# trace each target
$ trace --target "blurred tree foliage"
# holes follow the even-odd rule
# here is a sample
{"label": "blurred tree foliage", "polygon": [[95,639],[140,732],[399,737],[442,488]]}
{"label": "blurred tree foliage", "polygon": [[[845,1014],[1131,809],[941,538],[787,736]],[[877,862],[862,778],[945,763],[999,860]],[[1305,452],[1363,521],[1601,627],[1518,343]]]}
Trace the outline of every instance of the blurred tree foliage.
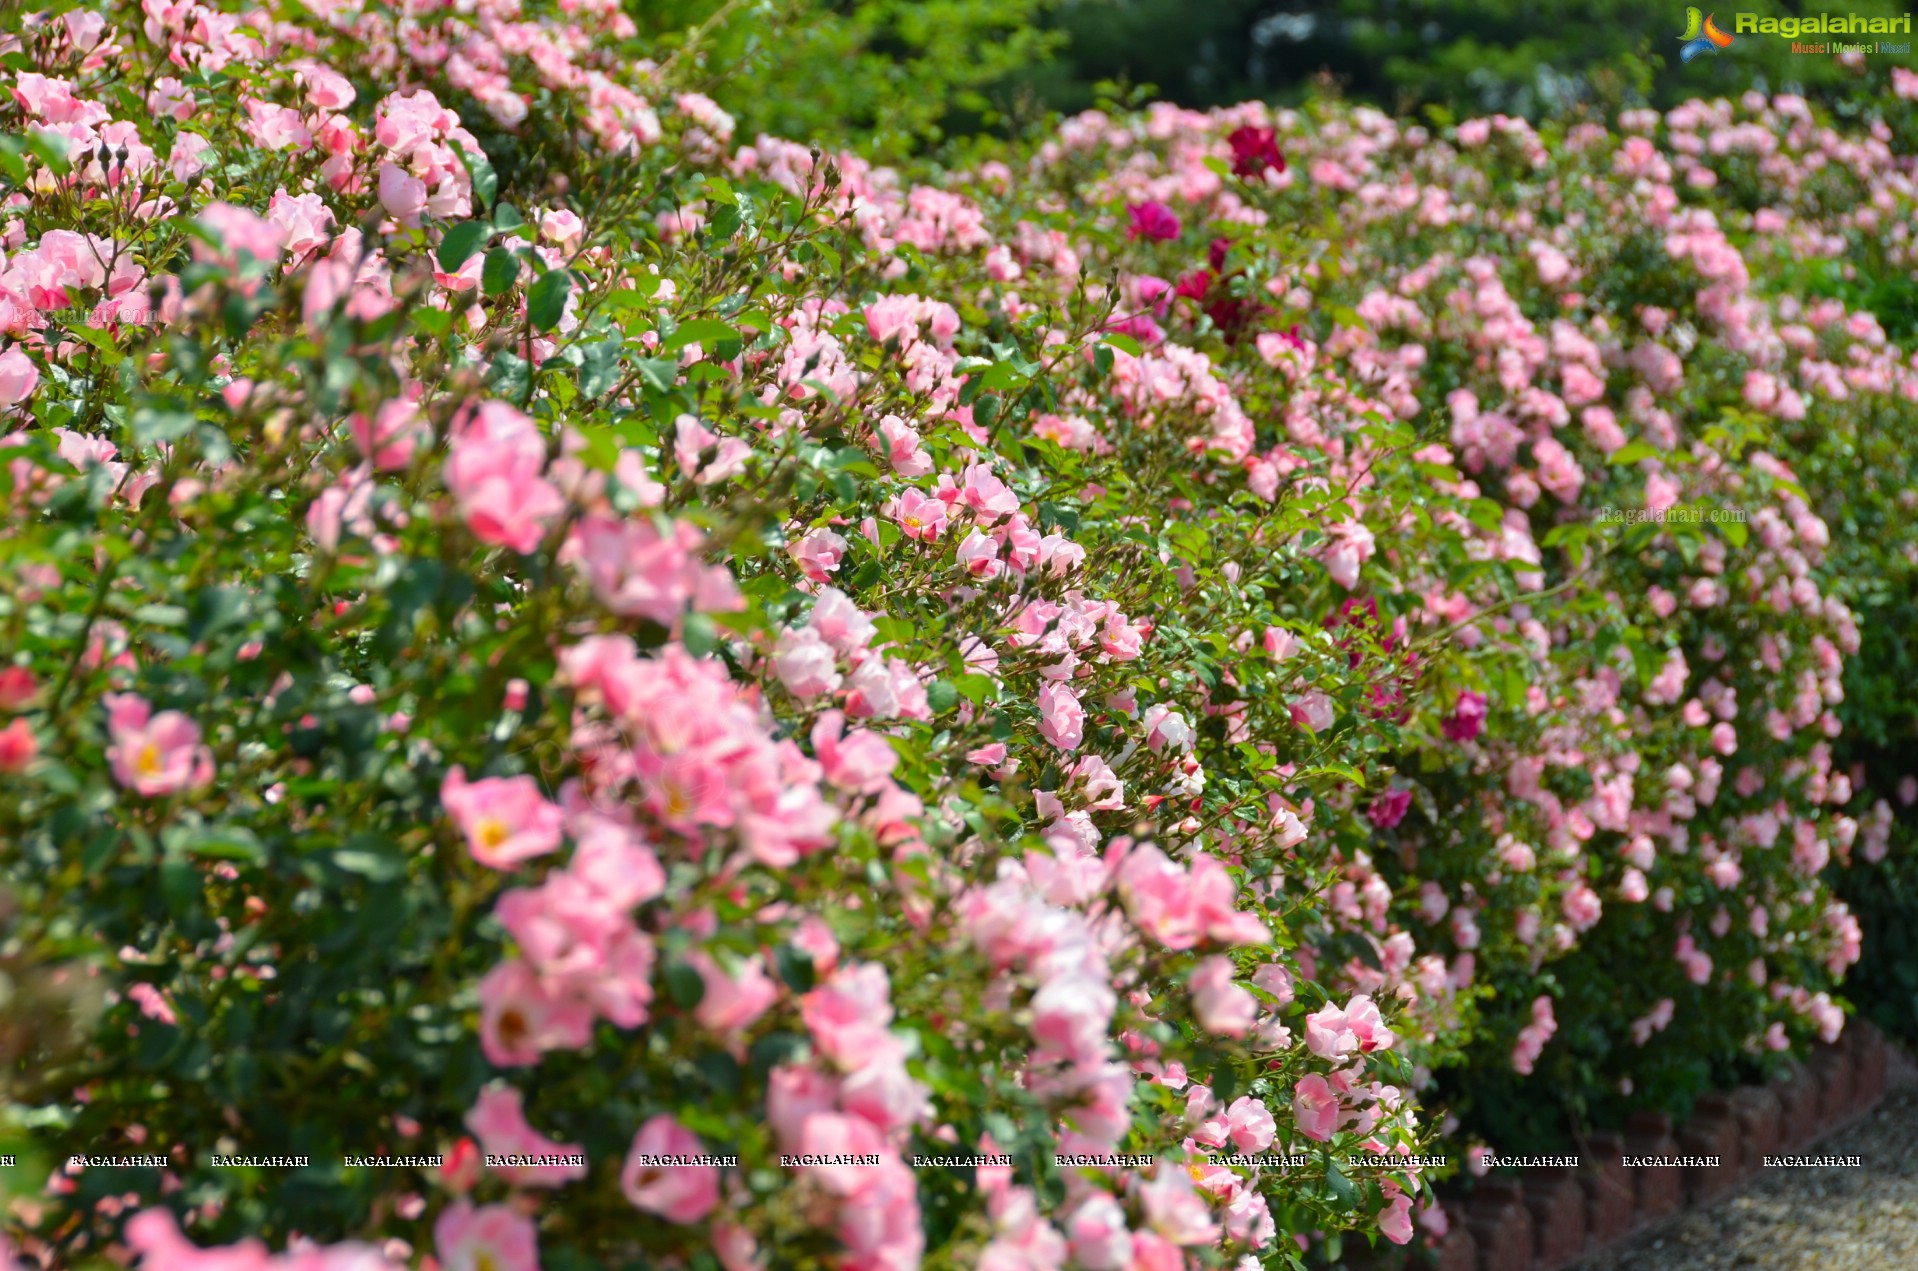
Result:
{"label": "blurred tree foliage", "polygon": [[[1751,89],[1800,92],[1829,101],[1881,96],[1890,65],[1918,65],[1906,56],[1871,57],[1861,74],[1827,56],[1791,53],[1791,41],[1756,34],[1737,38],[1730,48],[1685,66],[1678,57],[1686,5],[1626,0],[1084,0],[1062,0],[1049,21],[1069,38],[1061,56],[1021,72],[1010,91],[1030,91],[1055,109],[1076,110],[1093,104],[1099,80],[1150,82],[1166,97],[1197,107],[1254,99],[1297,100],[1324,72],[1350,96],[1399,112],[1434,104],[1458,115],[1498,111],[1537,117],[1589,104],[1605,107],[1645,104],[1667,106],[1686,97],[1732,95]],[[1894,0],[1835,0],[1830,4],[1769,1],[1748,6],[1768,16],[1836,12],[1901,17],[1908,7]],[[1719,25],[1730,31],[1737,9],[1718,6]]]}
{"label": "blurred tree foliage", "polygon": [[1040,21],[1058,0],[626,0],[626,9],[659,56],[693,63],[706,72],[709,92],[737,117],[745,137],[763,131],[793,139],[834,144],[858,141],[864,154],[889,162],[954,132],[971,132],[1000,118],[985,90],[1011,81],[1017,71],[1045,63],[1069,33]]}
{"label": "blurred tree foliage", "polygon": [[[653,56],[694,63],[748,135],[761,131],[830,144],[852,143],[882,161],[894,161],[953,136],[1017,129],[1048,111],[1077,111],[1102,101],[1102,86],[1150,84],[1162,97],[1199,108],[1255,98],[1294,103],[1318,86],[1404,114],[1432,109],[1455,116],[1498,111],[1537,118],[1583,107],[1667,106],[1688,97],[1732,95],[1751,89],[1802,92],[1849,116],[1887,99],[1890,66],[1918,64],[1899,54],[1868,57],[1862,69],[1847,68],[1830,56],[1792,53],[1790,40],[1744,35],[1722,52],[1684,65],[1677,58],[1686,5],[1622,0],[1012,0],[625,0]],[[1830,11],[1901,17],[1903,0],[1833,0]],[[1826,4],[1771,0],[1755,8],[1773,17],[1822,13]],[[1716,15],[1732,30],[1737,10],[1727,7]]]}

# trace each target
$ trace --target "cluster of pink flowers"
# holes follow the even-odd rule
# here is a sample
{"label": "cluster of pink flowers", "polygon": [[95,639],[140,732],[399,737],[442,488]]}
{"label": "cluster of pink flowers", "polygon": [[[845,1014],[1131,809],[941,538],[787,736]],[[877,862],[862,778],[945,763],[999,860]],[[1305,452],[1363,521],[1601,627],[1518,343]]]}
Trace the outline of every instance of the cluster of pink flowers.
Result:
{"label": "cluster of pink flowers", "polygon": [[[611,0],[530,17],[512,0],[368,10],[334,4],[319,23],[147,0],[137,16],[61,15],[57,67],[8,74],[12,103],[75,160],[8,198],[0,234],[0,409],[24,419],[98,342],[64,339],[54,311],[82,308],[108,347],[136,321],[196,334],[284,291],[290,333],[404,331],[381,347],[400,387],[322,410],[297,377],[220,352],[206,406],[313,461],[292,483],[317,585],[420,546],[493,583],[457,633],[538,630],[499,649],[508,754],[446,763],[435,830],[472,887],[496,888],[497,960],[477,983],[479,1046],[496,1069],[527,1070],[569,1051],[655,1075],[691,1045],[753,1075],[709,1118],[659,1099],[635,1115],[618,1194],[745,1271],[774,1233],[740,1170],[658,1163],[748,1145],[840,1163],[792,1166],[798,1214],[853,1271],[911,1271],[927,1253],[909,1140],[961,1141],[937,1068],[958,1063],[1072,1154],[1145,1146],[1153,1165],[1063,1169],[1063,1198],[999,1165],[978,1170],[983,1263],[998,1268],[1179,1271],[1211,1247],[1256,1263],[1280,1237],[1271,1201],[1309,1188],[1218,1158],[1315,1141],[1389,1157],[1424,1135],[1411,1091],[1378,1077],[1492,1021],[1496,1053],[1523,1077],[1590,1024],[1630,1038],[1649,1062],[1706,993],[1740,1003],[1755,1051],[1843,1028],[1828,986],[1860,957],[1861,927],[1821,880],[1831,865],[1887,853],[1893,812],[1832,758],[1845,664],[1861,634],[1830,578],[1832,535],[1789,462],[1698,426],[1732,408],[1790,424],[1918,401],[1918,369],[1869,314],[1757,290],[1767,252],[1833,259],[1861,234],[1910,267],[1912,178],[1877,138],[1844,142],[1790,97],[1689,107],[1548,141],[1520,119],[1469,120],[1445,137],[1360,109],[1318,120],[1261,106],[1071,118],[1018,169],[997,161],[937,186],[767,136],[734,148],[728,112],[611,51],[636,28]],[[511,131],[550,93],[590,148],[800,197],[864,255],[837,272],[781,248],[740,297],[705,295],[692,234],[719,226],[728,187],[609,228],[589,201],[486,222],[481,249],[449,269],[430,250],[488,200],[456,91]],[[133,640],[101,623],[76,664],[108,684],[101,763],[130,806],[156,818],[250,769],[255,742],[217,710],[160,710],[133,689]],[[561,1191],[613,1163],[479,1169],[467,1143],[444,1172],[432,1233],[441,1266],[537,1267],[525,1198],[478,1205],[477,1187]],[[21,513],[43,510],[66,470],[113,489],[108,507],[180,514],[239,467],[221,461],[178,480],[163,446],[57,428],[58,467],[10,458]],[[126,1228],[143,1267],[375,1267],[409,1261],[412,1249],[195,1250],[161,1212]],[[1686,501],[1748,509],[1738,533],[1668,524],[1591,565],[1597,506],[1669,511]],[[33,775],[60,737],[27,717],[42,682],[23,666],[0,671],[0,773]],[[563,1154],[501,1082],[465,1115],[486,1155]],[[1353,240],[1345,276],[1278,254],[1274,220],[1335,205]],[[1673,277],[1663,308],[1588,296],[1627,228]],[[1621,915],[1656,931],[1655,959],[1630,981],[1577,959]],[[1560,1024],[1537,973],[1612,975],[1605,1018]],[[1371,1223],[1409,1242],[1421,1172],[1382,1164]],[[570,284],[559,318],[534,335],[522,285],[543,268]],[[149,254],[158,225],[191,225],[194,290]],[[1704,205],[1754,155],[1767,205],[1754,214]],[[485,397],[471,370],[508,341],[524,395]],[[1262,1084],[1228,1099],[1185,1071],[1199,1050]],[[197,74],[232,68],[237,133],[201,136],[219,109]],[[149,119],[117,120],[101,85],[122,72],[148,87]],[[177,1025],[176,998],[143,980],[122,995],[144,1022]],[[1539,174],[1538,207],[1486,186],[1492,160]],[[62,199],[113,210],[113,235],[53,225]],[[1832,217],[1813,183],[1844,178],[1884,193]],[[733,513],[792,480],[806,488],[763,524]],[[622,369],[602,392],[581,369],[610,346]],[[647,265],[605,246],[629,232],[659,249]],[[242,159],[275,176],[257,189],[227,177]],[[503,290],[487,249],[517,250]],[[1173,1125],[1135,1115],[1178,1096]],[[1306,1011],[1298,978],[1333,995]]]}

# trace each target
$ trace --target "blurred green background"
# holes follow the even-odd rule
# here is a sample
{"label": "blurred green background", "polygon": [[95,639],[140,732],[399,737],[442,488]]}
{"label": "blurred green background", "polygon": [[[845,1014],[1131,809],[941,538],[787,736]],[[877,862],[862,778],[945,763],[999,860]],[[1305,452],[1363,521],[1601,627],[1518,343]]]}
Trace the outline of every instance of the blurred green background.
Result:
{"label": "blurred green background", "polygon": [[[853,141],[892,159],[956,136],[1015,131],[1054,112],[1084,110],[1120,90],[1151,86],[1158,97],[1201,108],[1255,98],[1283,103],[1328,91],[1405,115],[1436,107],[1453,116],[1499,112],[1539,118],[1576,110],[1671,104],[1690,96],[1731,96],[1751,89],[1801,92],[1845,115],[1863,99],[1881,96],[1889,64],[1918,66],[1912,57],[1875,57],[1862,75],[1829,57],[1792,54],[1790,41],[1754,34],[1686,66],[1677,58],[1687,6],[1655,0],[1173,0],[629,0],[629,11],[659,46],[701,62],[716,84],[751,83],[721,96],[747,129],[834,143]],[[1900,17],[1910,9],[1892,0],[1838,0],[1826,5],[1749,0],[1750,12],[1779,17],[1831,12]],[[1731,31],[1739,8],[1701,5]]]}

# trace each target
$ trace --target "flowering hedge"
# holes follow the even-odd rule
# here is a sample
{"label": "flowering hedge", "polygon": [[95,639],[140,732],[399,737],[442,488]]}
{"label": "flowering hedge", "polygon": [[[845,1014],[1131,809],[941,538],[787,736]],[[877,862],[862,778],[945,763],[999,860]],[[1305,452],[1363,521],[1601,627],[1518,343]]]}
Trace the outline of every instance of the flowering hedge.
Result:
{"label": "flowering hedge", "polygon": [[[1870,260],[1876,278],[1912,272],[1913,164],[1875,133],[1838,134],[1789,97],[1703,104],[1545,135],[1502,117],[1434,134],[1365,110],[1091,113],[966,171],[913,176],[735,127],[676,67],[650,63],[615,4],[321,5],[297,19],[154,1],[51,12],[5,43],[2,514],[0,828],[10,911],[7,1140],[36,1173],[17,1206],[26,1254],[65,1267],[129,1248],[145,1268],[316,1265],[1129,1268],[1280,1264],[1442,1230],[1426,1154],[1541,1143],[1843,1027],[1832,992],[1860,944],[1827,879],[1853,853],[1882,856],[1888,821],[1831,761],[1845,660],[1861,640],[1821,499],[1795,465],[1834,430],[1911,419],[1918,369],[1865,310],[1753,285],[1806,259]],[[1742,513],[1736,522],[1595,518],[1693,507]],[[70,1165],[71,1154],[164,1157],[151,1168]]]}

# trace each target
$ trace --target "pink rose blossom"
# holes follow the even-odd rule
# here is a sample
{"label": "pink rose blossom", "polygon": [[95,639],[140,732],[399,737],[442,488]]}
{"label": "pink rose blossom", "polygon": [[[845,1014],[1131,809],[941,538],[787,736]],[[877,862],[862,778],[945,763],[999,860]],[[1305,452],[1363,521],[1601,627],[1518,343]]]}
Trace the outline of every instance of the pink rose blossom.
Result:
{"label": "pink rose blossom", "polygon": [[32,395],[39,381],[39,373],[37,367],[17,345],[0,354],[0,407],[14,406]]}
{"label": "pink rose blossom", "polygon": [[1189,987],[1192,994],[1194,1014],[1202,1028],[1220,1035],[1238,1037],[1249,1031],[1257,1015],[1258,1001],[1252,994],[1233,982],[1234,968],[1230,958],[1215,956],[1203,960],[1190,978]]}
{"label": "pink rose blossom", "polygon": [[1059,683],[1048,683],[1040,688],[1038,704],[1041,719],[1040,732],[1047,741],[1061,750],[1070,751],[1077,749],[1082,742],[1085,713],[1078,697],[1069,687]]}
{"label": "pink rose blossom", "polygon": [[649,1159],[664,1156],[701,1156],[707,1153],[699,1138],[667,1113],[651,1117],[637,1132],[621,1175],[621,1190],[631,1204],[682,1226],[700,1221],[720,1203],[719,1168],[708,1165],[669,1167],[650,1164]]}
{"label": "pink rose blossom", "polygon": [[1328,1140],[1337,1129],[1342,1116],[1342,1107],[1339,1097],[1323,1076],[1312,1074],[1301,1079],[1295,1084],[1292,1108],[1295,1125],[1299,1133],[1314,1141],[1322,1142]]}
{"label": "pink rose blossom", "polygon": [[509,870],[520,862],[553,852],[560,844],[564,821],[561,811],[542,796],[534,777],[490,778],[468,783],[463,767],[455,766],[445,777],[440,791],[442,805],[465,837],[468,849],[475,859],[491,868]]}
{"label": "pink rose blossom", "polygon": [[493,1205],[477,1208],[462,1198],[446,1208],[434,1224],[434,1242],[443,1271],[539,1271],[536,1230],[532,1221],[505,1205]]}
{"label": "pink rose blossom", "polygon": [[560,493],[541,476],[546,460],[546,444],[532,420],[503,402],[487,401],[467,413],[456,426],[441,478],[454,497],[469,528],[483,542],[529,554],[539,545],[546,522],[565,507]]}
{"label": "pink rose blossom", "polygon": [[1487,698],[1476,692],[1468,690],[1461,692],[1452,713],[1441,721],[1441,730],[1446,739],[1457,742],[1468,742],[1474,740],[1482,731],[1487,715]]}
{"label": "pink rose blossom", "polygon": [[207,787],[214,779],[214,762],[210,749],[202,743],[199,725],[178,711],[165,711],[155,715],[146,699],[130,694],[109,694],[105,700],[109,713],[108,725],[111,742],[105,754],[116,780],[122,786],[148,798]]}
{"label": "pink rose blossom", "polygon": [[[524,1119],[521,1091],[500,1081],[486,1086],[464,1120],[487,1156],[537,1156],[582,1154],[581,1148],[556,1142],[539,1133]],[[498,1173],[514,1186],[549,1188],[587,1177],[586,1165],[559,1164],[494,1167]]]}
{"label": "pink rose blossom", "polygon": [[1306,694],[1291,706],[1290,713],[1295,724],[1314,733],[1324,732],[1335,720],[1335,708],[1331,698],[1316,690]]}
{"label": "pink rose blossom", "polygon": [[1127,210],[1130,223],[1127,232],[1128,238],[1167,241],[1179,238],[1182,230],[1180,219],[1171,209],[1161,202],[1149,201],[1143,203],[1130,205]]}
{"label": "pink rose blossom", "polygon": [[16,718],[5,728],[0,730],[0,773],[18,774],[25,771],[37,755],[39,750],[38,739],[25,719]]}

